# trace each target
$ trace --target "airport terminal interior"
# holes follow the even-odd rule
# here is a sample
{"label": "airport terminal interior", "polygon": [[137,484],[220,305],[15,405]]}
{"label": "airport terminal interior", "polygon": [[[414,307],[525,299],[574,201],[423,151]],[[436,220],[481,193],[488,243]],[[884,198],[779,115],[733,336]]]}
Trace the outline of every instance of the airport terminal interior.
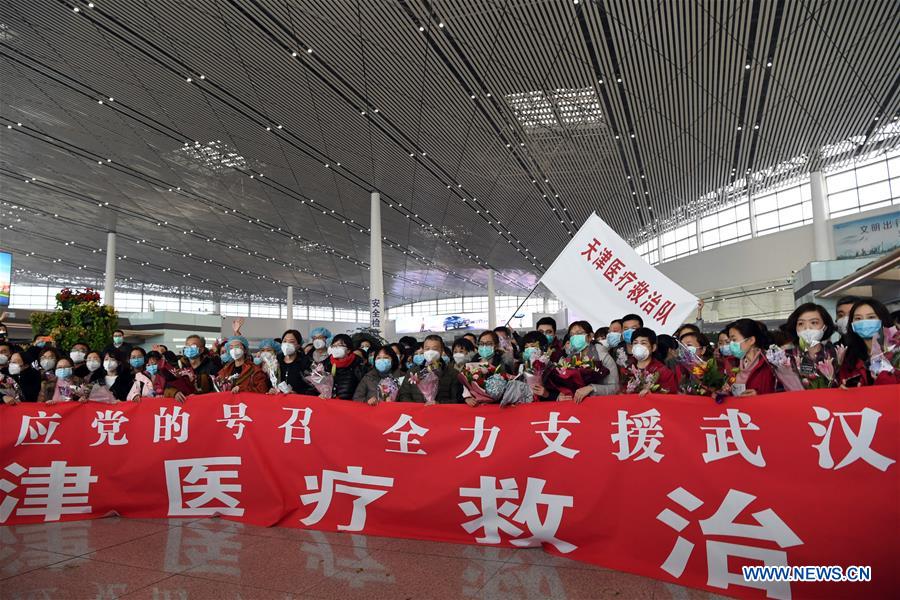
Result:
{"label": "airport terminal interior", "polygon": [[[0,18],[0,599],[499,598],[752,598],[897,597],[900,513],[900,4],[882,0],[2,0]],[[756,573],[777,566],[834,565],[832,572]],[[823,519],[851,522],[856,524],[826,536]]]}

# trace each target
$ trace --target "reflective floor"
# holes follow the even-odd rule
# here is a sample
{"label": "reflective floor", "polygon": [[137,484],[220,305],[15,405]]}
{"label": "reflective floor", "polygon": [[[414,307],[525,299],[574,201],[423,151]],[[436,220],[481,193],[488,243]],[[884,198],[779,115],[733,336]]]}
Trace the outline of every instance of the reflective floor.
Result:
{"label": "reflective floor", "polygon": [[548,555],[539,549],[515,550],[279,528],[263,528],[215,519],[189,520],[145,520],[110,518],[87,521],[0,527],[0,598],[30,600],[53,598],[80,599],[142,598],[160,600],[214,599],[375,598],[712,598],[706,593]]}

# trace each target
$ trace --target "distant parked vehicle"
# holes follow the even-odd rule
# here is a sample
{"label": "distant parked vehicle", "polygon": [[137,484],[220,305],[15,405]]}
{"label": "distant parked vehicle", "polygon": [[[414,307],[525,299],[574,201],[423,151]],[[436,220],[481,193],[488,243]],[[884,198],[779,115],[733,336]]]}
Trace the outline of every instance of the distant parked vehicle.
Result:
{"label": "distant parked vehicle", "polygon": [[468,328],[471,323],[468,319],[453,315],[445,318],[443,323],[445,331]]}

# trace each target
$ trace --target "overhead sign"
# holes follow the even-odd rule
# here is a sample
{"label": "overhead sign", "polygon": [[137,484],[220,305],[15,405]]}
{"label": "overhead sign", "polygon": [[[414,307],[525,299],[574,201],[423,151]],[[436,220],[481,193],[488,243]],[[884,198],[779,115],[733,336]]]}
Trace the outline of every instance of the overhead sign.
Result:
{"label": "overhead sign", "polygon": [[[189,398],[183,404],[164,398],[113,404],[67,402],[54,405],[31,403],[0,407],[0,524],[9,525],[95,518],[111,514],[137,518],[199,518],[216,516],[257,525],[302,528],[514,548],[543,547],[548,553],[736,597],[775,598],[896,597],[900,576],[898,445],[900,441],[900,386],[876,386],[862,390],[814,390],[754,397],[720,405],[706,397],[651,394],[589,398],[582,403],[532,403],[511,408],[386,402],[375,406],[306,396],[221,393]],[[871,581],[817,582],[744,578],[741,567],[811,566],[868,567]],[[22,528],[1,527],[8,543]],[[396,596],[384,590],[368,590],[371,596]]]}
{"label": "overhead sign", "polygon": [[890,252],[900,247],[900,210],[891,213],[873,216],[833,225],[833,236],[835,248],[835,254],[838,259],[849,259],[880,255]]}
{"label": "overhead sign", "polygon": [[697,309],[697,298],[679,286],[647,262],[627,243],[594,213],[588,219],[541,278],[541,282],[569,307],[596,327],[607,325],[613,320],[630,313],[641,314],[645,325],[658,333],[672,333]]}

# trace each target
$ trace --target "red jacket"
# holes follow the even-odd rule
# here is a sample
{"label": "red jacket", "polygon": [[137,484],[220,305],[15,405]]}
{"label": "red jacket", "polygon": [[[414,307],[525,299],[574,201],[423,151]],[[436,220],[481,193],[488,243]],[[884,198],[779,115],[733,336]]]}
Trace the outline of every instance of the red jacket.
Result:
{"label": "red jacket", "polygon": [[645,373],[653,374],[658,372],[659,376],[657,382],[661,389],[658,393],[667,393],[674,394],[678,392],[678,387],[675,375],[665,364],[653,358],[646,368],[642,369]]}
{"label": "red jacket", "polygon": [[747,390],[754,389],[758,395],[774,393],[776,389],[776,378],[774,372],[768,363],[764,355],[761,354],[759,359],[751,370],[747,378],[746,385]]}

